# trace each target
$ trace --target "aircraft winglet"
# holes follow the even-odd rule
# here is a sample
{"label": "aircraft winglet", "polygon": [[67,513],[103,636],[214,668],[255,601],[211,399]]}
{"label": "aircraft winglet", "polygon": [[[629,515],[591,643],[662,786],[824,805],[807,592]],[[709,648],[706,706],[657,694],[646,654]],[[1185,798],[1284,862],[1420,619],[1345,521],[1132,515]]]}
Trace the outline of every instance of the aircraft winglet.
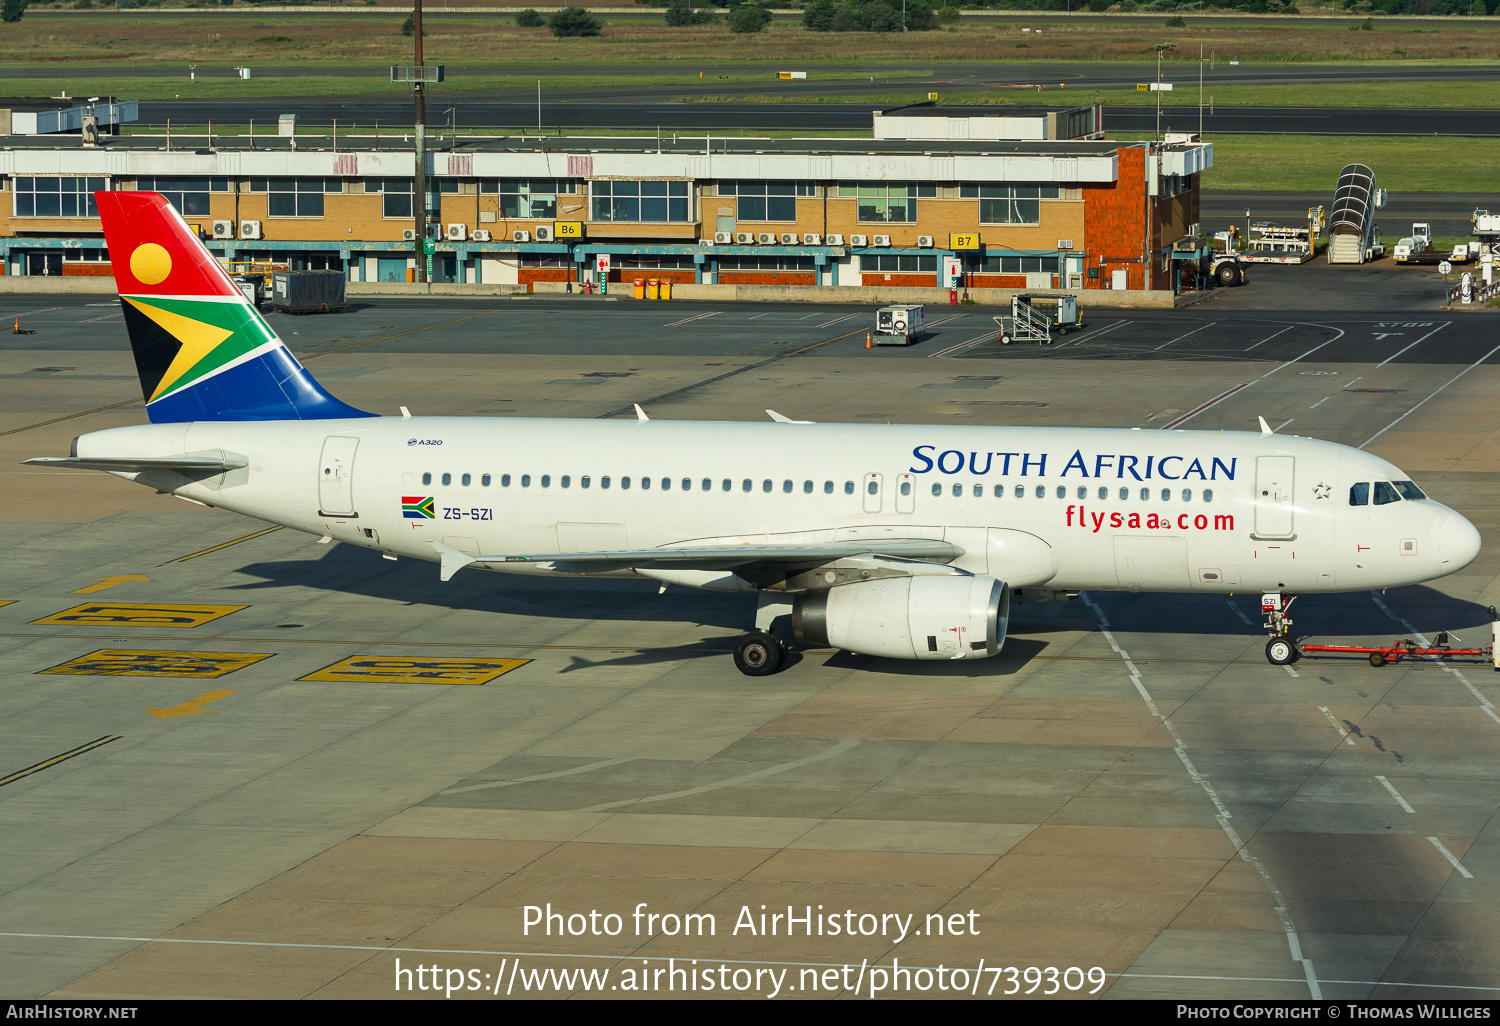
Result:
{"label": "aircraft winglet", "polygon": [[790,424],[811,424],[816,422],[804,420],[795,420],[773,410],[768,409],[764,411],[774,422]]}
{"label": "aircraft winglet", "polygon": [[1261,430],[1261,437],[1268,437],[1274,433],[1262,415],[1258,419]]}
{"label": "aircraft winglet", "polygon": [[647,415],[643,409],[639,404],[633,404],[639,422],[648,422],[650,418]]}

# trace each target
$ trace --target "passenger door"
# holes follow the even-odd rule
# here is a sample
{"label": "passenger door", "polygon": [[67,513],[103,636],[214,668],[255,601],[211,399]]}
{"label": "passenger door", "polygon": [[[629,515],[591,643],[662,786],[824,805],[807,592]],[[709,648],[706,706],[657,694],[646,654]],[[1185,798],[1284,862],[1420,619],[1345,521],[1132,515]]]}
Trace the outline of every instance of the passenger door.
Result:
{"label": "passenger door", "polygon": [[324,515],[341,516],[356,516],[352,496],[352,472],[358,439],[344,436],[329,436],[325,441],[319,466],[319,512]]}
{"label": "passenger door", "polygon": [[883,495],[883,476],[873,472],[865,475],[862,485],[863,495],[863,508],[866,513],[880,513],[882,509]]}
{"label": "passenger door", "polygon": [[1295,458],[1291,456],[1262,456],[1257,458],[1254,538],[1259,539],[1295,539],[1294,524],[1293,490],[1295,471]]}

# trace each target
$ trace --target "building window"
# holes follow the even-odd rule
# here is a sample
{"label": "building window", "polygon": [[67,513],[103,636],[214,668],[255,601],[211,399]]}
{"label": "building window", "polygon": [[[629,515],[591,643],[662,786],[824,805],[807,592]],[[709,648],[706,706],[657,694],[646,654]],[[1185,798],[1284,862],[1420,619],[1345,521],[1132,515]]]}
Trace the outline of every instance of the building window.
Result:
{"label": "building window", "polygon": [[619,222],[685,222],[689,220],[688,182],[682,181],[601,181],[592,182],[592,219],[596,221]]}
{"label": "building window", "polygon": [[250,179],[250,192],[268,192],[268,215],[274,217],[324,217],[324,193],[343,193],[341,179],[303,178],[285,178],[281,179]]}
{"label": "building window", "polygon": [[719,271],[776,270],[807,271],[816,271],[815,257],[779,256],[734,256],[718,258]]}
{"label": "building window", "polygon": [[937,270],[937,257],[933,255],[865,255],[861,257],[861,272],[911,272],[936,274]]}
{"label": "building window", "polygon": [[154,191],[163,195],[184,217],[195,216],[206,216],[210,214],[210,192],[226,192],[230,190],[229,179],[220,177],[212,178],[185,178],[147,177],[137,180],[136,188],[141,191]]}
{"label": "building window", "polygon": [[971,270],[977,273],[1021,274],[1026,273],[1059,273],[1059,258],[1055,256],[985,256],[983,260],[971,265]]}
{"label": "building window", "polygon": [[857,221],[864,223],[913,223],[917,221],[916,200],[920,197],[936,197],[936,185],[921,183],[883,183],[879,184],[841,183],[837,194],[842,198],[857,198]]}
{"label": "building window", "polygon": [[15,177],[14,182],[14,210],[17,217],[98,217],[93,192],[108,190],[108,179],[103,177]]}
{"label": "building window", "polygon": [[577,182],[567,179],[482,179],[479,183],[479,192],[483,195],[497,195],[499,199],[499,213],[504,218],[527,219],[551,219],[557,217],[557,198],[559,194],[571,194],[577,192]]}
{"label": "building window", "polygon": [[409,219],[414,216],[412,202],[413,178],[371,178],[365,180],[365,193],[382,193],[382,214],[383,218]]}
{"label": "building window", "polygon": [[792,222],[796,220],[796,196],[814,196],[816,192],[814,182],[731,181],[719,182],[718,193],[720,197],[736,196],[737,221],[752,221]]}
{"label": "building window", "polygon": [[960,190],[961,198],[976,198],[980,200],[980,224],[1035,224],[1039,222],[1040,199],[1058,199],[1059,187],[1055,185],[1023,184],[963,184]]}

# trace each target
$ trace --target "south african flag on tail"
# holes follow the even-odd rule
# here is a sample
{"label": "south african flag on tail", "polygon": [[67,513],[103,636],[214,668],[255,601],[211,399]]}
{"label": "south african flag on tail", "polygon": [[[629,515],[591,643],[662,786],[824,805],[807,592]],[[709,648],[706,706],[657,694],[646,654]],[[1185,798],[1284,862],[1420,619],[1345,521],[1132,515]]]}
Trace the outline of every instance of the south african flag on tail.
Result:
{"label": "south african flag on tail", "polygon": [[435,497],[409,496],[402,496],[402,513],[404,518],[411,519],[435,519]]}

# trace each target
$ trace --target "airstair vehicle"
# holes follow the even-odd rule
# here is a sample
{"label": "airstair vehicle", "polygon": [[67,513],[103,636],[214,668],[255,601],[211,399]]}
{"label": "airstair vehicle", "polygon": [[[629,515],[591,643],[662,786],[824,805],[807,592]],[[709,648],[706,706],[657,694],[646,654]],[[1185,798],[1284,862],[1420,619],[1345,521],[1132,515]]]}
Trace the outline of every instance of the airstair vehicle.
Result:
{"label": "airstair vehicle", "polygon": [[1057,302],[1056,317],[1043,312],[1033,304],[1040,298],[1031,295],[1021,294],[1012,297],[1010,316],[999,315],[992,318],[1000,327],[998,341],[1003,345],[1021,343],[1052,344],[1054,332],[1059,334],[1083,327],[1078,313],[1077,297],[1068,295],[1047,298],[1047,302]]}
{"label": "airstair vehicle", "polygon": [[1327,256],[1329,264],[1361,264],[1384,256],[1385,250],[1379,239],[1379,231],[1374,219],[1376,209],[1385,205],[1385,189],[1377,188],[1373,171],[1363,164],[1350,164],[1343,169],[1338,180],[1334,201],[1328,221],[1331,235]]}

